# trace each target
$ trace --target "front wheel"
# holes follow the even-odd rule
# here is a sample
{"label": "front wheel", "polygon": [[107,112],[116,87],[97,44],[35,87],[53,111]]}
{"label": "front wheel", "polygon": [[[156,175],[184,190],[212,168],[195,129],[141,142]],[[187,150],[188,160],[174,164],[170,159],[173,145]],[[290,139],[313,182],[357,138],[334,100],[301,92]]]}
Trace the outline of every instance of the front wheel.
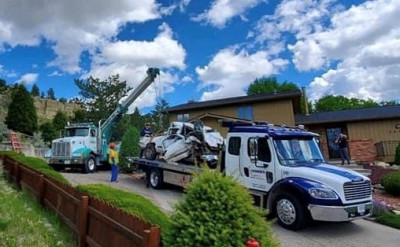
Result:
{"label": "front wheel", "polygon": [[149,176],[149,183],[152,188],[157,189],[161,188],[163,183],[163,179],[161,171],[158,169],[152,169]]}
{"label": "front wheel", "polygon": [[281,226],[287,229],[294,230],[299,230],[305,227],[307,223],[309,218],[308,213],[305,207],[299,200],[296,196],[288,193],[284,193],[278,197],[275,203],[275,211],[277,216],[278,222]]}
{"label": "front wheel", "polygon": [[96,171],[96,163],[95,158],[92,154],[89,159],[85,162],[84,169],[84,173],[92,173]]}

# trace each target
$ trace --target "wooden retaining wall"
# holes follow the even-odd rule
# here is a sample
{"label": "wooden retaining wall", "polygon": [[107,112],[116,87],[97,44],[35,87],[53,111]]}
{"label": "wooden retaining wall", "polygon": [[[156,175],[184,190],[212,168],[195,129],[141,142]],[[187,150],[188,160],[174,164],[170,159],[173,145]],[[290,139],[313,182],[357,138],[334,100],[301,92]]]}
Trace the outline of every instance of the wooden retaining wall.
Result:
{"label": "wooden retaining wall", "polygon": [[63,184],[22,164],[8,156],[3,156],[3,160],[4,172],[7,177],[13,180],[18,187],[26,189],[34,196],[41,205],[48,208],[57,213],[60,219],[75,233],[80,247],[87,246],[115,246],[122,247],[126,246],[139,247],[156,247],[160,245],[160,228],[124,212],[104,202],[98,200],[68,185]]}

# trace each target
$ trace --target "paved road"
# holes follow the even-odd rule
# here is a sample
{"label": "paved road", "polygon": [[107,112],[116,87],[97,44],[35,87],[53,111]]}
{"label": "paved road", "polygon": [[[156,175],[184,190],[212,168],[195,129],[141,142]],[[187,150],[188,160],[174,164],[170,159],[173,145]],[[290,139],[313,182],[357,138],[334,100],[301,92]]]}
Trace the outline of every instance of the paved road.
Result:
{"label": "paved road", "polygon": [[[289,231],[279,226],[275,221],[271,222],[271,226],[282,247],[382,247],[400,247],[400,230],[388,227],[366,220],[357,220],[352,222],[338,223],[318,223],[303,230],[298,232]],[[140,179],[124,174],[120,174],[119,183],[109,183],[110,171],[100,171],[93,174],[83,174],[75,172],[63,172],[62,174],[74,185],[86,183],[103,183],[111,185],[111,186],[140,194],[154,202],[155,205],[159,205],[161,209],[168,213],[172,212],[173,206],[182,198],[183,194],[182,189],[174,187],[168,187],[161,190],[154,190],[145,186],[144,180]]]}

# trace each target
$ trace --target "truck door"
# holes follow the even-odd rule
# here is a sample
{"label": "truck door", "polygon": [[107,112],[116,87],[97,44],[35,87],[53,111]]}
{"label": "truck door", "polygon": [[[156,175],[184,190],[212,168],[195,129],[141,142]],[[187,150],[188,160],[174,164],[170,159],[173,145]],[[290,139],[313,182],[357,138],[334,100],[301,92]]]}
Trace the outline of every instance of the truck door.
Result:
{"label": "truck door", "polygon": [[89,136],[88,140],[89,142],[87,146],[89,148],[94,151],[97,151],[97,145],[96,130],[91,128],[89,131]]}
{"label": "truck door", "polygon": [[240,136],[230,136],[228,139],[225,154],[225,170],[226,174],[232,177],[241,183],[243,183],[243,177],[241,174],[243,169],[241,168],[240,159],[240,152],[242,144],[242,141]]}
{"label": "truck door", "polygon": [[245,142],[241,151],[240,159],[243,169],[242,173],[245,186],[252,189],[265,191],[269,191],[275,180],[274,166],[272,161],[271,148],[269,144],[268,137],[248,137]]}

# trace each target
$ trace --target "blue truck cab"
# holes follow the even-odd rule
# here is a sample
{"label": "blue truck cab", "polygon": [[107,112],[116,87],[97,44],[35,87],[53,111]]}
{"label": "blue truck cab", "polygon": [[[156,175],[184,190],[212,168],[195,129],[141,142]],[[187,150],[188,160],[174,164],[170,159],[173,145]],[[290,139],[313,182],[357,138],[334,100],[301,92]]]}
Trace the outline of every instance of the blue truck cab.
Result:
{"label": "blue truck cab", "polygon": [[295,230],[304,228],[310,220],[338,222],[371,216],[373,206],[371,182],[368,177],[351,170],[327,164],[320,150],[318,139],[318,134],[306,131],[303,126],[292,127],[278,126],[267,123],[253,123],[244,125],[238,124],[224,124],[229,130],[226,140],[225,155],[225,173],[235,178],[249,189],[250,193],[258,197],[258,203],[269,211],[270,215],[277,217],[279,224],[288,229]]}

